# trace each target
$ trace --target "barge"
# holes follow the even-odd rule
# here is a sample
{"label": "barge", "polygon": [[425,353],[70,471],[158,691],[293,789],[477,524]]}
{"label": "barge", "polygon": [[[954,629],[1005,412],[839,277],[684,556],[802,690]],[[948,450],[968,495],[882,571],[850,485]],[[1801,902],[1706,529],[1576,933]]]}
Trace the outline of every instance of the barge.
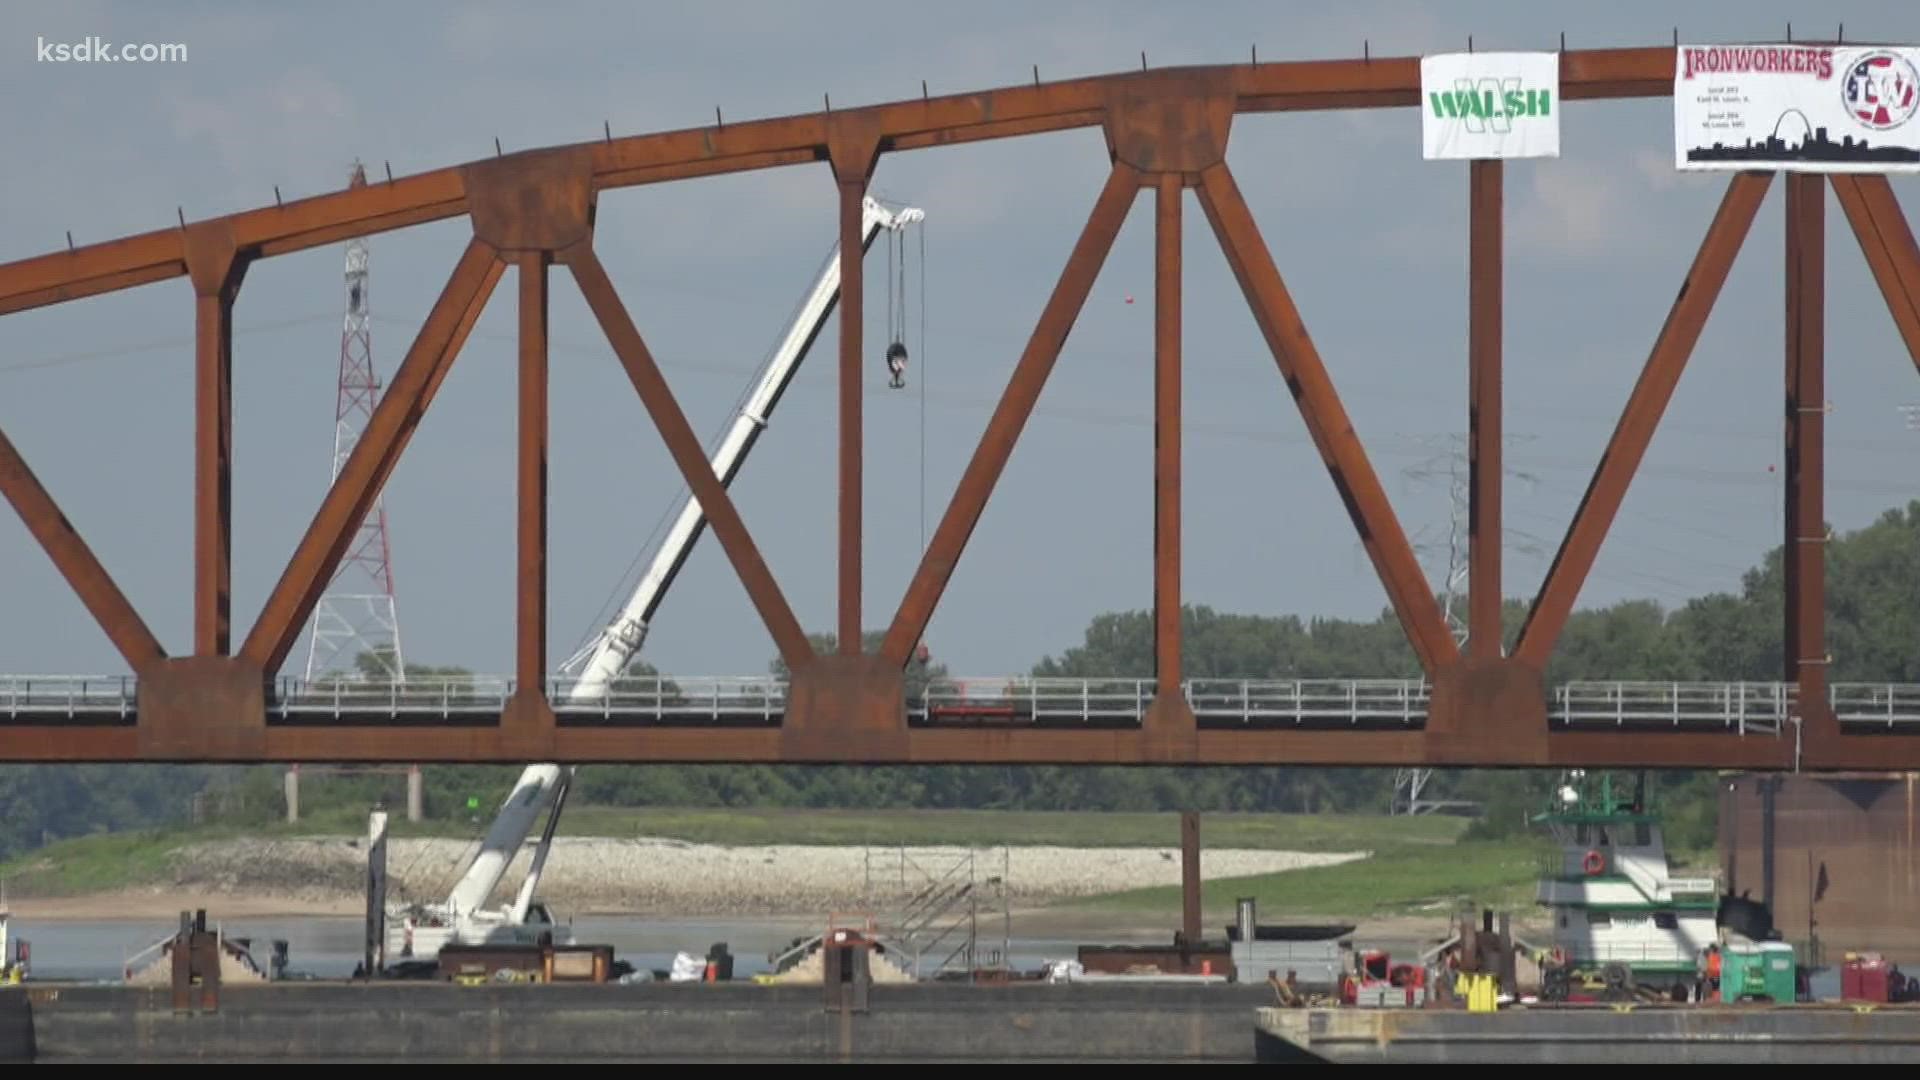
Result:
{"label": "barge", "polygon": [[1777,1006],[1638,1005],[1515,1007],[1489,1013],[1431,1009],[1259,1009],[1256,1024],[1258,1061],[1298,1063],[1599,1064],[1610,1065],[1755,1064],[1920,1065],[1920,1006],[1781,1005]]}

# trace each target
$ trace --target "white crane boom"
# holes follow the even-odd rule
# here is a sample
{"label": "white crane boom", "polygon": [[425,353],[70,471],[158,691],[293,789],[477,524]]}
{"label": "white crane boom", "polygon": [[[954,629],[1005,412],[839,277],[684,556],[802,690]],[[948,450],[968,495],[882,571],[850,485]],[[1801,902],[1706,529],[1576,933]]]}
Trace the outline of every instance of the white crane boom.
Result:
{"label": "white crane boom", "polygon": [[529,765],[503,803],[471,864],[448,896],[448,906],[453,917],[470,916],[484,907],[540,815],[553,801],[562,784],[563,770],[558,764]]}
{"label": "white crane boom", "polygon": [[[448,908],[457,917],[478,911],[486,904],[542,812],[552,808],[535,858],[508,915],[510,923],[524,920],[544,864],[572,770],[553,764],[529,765],[500,808],[474,860],[449,895]],[[620,676],[641,646],[654,612],[706,526],[706,517],[697,499],[689,497],[654,559],[617,618],[600,634],[567,698],[573,702],[591,700],[605,693],[609,683]],[[840,293],[840,263],[837,246],[715,453],[712,466],[723,487],[728,487],[836,304]],[[863,201],[863,252],[883,229],[897,231],[925,218],[919,208],[890,209],[868,197]]]}
{"label": "white crane boom", "polygon": [[[642,645],[655,611],[706,525],[706,517],[697,499],[689,497],[652,562],[617,618],[601,633],[568,696],[575,701],[593,700],[605,693],[608,682],[619,677]],[[712,466],[723,488],[729,487],[794,374],[834,308],[840,293],[840,262],[836,245],[834,257],[830,257],[783,341],[769,361],[714,456]],[[896,231],[925,218],[920,208],[887,209],[869,197],[863,202],[863,251],[883,229]]]}

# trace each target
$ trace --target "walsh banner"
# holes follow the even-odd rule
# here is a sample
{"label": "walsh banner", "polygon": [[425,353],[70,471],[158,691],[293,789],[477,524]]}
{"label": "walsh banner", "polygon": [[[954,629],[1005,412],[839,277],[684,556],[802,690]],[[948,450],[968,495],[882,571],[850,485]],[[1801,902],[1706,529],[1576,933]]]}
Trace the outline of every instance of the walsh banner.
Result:
{"label": "walsh banner", "polygon": [[1426,56],[1421,62],[1424,158],[1448,159],[1557,157],[1559,153],[1559,58],[1557,53],[1467,53]]}
{"label": "walsh banner", "polygon": [[1680,170],[1741,170],[1759,168],[1809,172],[1920,172],[1920,49],[1910,47],[1757,45],[1753,46],[1686,46],[1677,50],[1674,91],[1676,164]]}

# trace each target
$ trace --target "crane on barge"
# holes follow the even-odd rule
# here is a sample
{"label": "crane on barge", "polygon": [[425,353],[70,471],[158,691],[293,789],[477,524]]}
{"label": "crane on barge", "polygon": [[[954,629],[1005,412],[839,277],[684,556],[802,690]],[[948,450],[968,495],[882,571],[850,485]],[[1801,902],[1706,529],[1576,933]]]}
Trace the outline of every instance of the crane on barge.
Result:
{"label": "crane on barge", "polygon": [[[557,943],[568,943],[570,935],[535,896],[574,774],[573,767],[542,763],[527,766],[499,808],[471,863],[444,899],[387,909],[386,956],[419,961],[436,956],[444,944],[534,944],[545,934]],[[567,688],[567,702],[582,705],[606,698],[643,645],[654,614],[706,526],[706,514],[690,493],[664,540],[620,612],[588,646],[560,667],[580,672]],[[840,263],[837,243],[775,350],[756,377],[710,462],[723,488],[729,487],[834,309],[840,294]],[[924,210],[912,207],[890,208],[868,196],[863,203],[862,253],[884,232],[897,234],[924,219]],[[499,909],[486,905],[544,812],[545,819],[529,868],[511,904]],[[883,356],[893,389],[902,387],[909,355],[897,331]]]}

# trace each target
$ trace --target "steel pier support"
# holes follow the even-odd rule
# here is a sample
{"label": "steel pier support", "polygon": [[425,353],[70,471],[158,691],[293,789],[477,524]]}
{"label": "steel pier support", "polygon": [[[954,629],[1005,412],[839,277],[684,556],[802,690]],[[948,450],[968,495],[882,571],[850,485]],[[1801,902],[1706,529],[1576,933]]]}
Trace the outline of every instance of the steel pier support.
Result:
{"label": "steel pier support", "polygon": [[1828,541],[1823,499],[1824,373],[1824,229],[1826,181],[1820,175],[1794,173],[1786,179],[1786,338],[1784,554],[1785,614],[1785,679],[1799,683],[1799,706],[1805,740],[1818,746],[1840,736],[1827,702],[1827,655],[1824,620],[1826,546]]}

